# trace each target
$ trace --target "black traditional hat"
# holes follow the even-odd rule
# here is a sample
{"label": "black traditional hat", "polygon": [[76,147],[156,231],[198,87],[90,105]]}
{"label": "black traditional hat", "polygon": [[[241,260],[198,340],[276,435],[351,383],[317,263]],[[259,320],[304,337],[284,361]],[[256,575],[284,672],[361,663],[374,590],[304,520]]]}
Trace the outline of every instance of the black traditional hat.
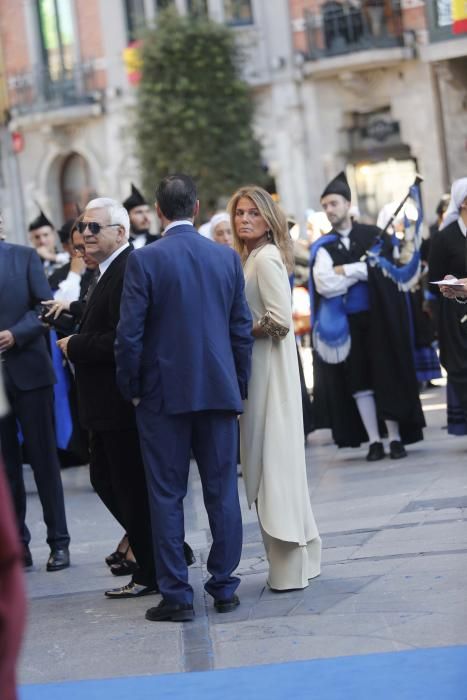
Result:
{"label": "black traditional hat", "polygon": [[128,213],[132,209],[136,207],[146,205],[147,203],[139,190],[135,187],[133,183],[131,185],[131,195],[123,202],[123,206],[127,209]]}
{"label": "black traditional hat", "polygon": [[31,222],[28,229],[30,231],[38,229],[44,226],[49,226],[54,229],[54,226],[51,221],[47,218],[41,208],[40,213],[38,217]]}
{"label": "black traditional hat", "polygon": [[351,201],[351,191],[344,171],[341,171],[326,187],[321,195],[321,199],[326,196],[332,194],[337,194],[343,196],[346,200]]}

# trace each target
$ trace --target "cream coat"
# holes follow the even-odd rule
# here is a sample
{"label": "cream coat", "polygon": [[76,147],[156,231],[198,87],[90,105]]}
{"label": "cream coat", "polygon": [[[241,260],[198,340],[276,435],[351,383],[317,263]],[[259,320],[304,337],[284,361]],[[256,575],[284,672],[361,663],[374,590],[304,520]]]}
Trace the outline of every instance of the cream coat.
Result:
{"label": "cream coat", "polygon": [[252,361],[252,371],[248,389],[248,399],[244,404],[244,413],[240,419],[241,443],[241,460],[249,507],[256,501],[261,528],[272,538],[304,547],[314,539],[313,556],[315,562],[309,562],[306,579],[319,574],[320,540],[310,503],[306,474],[302,405],[296,345],[293,331],[291,293],[287,272],[277,248],[271,243],[249,254],[244,268],[247,299],[255,325],[269,311],[272,321],[291,329],[284,339],[261,338],[255,340]]}

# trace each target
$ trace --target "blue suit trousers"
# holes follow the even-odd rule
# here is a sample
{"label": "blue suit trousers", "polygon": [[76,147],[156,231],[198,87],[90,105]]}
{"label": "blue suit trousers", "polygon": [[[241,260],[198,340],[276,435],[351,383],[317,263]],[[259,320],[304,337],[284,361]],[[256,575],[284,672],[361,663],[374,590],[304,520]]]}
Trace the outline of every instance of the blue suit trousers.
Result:
{"label": "blue suit trousers", "polygon": [[171,415],[162,414],[153,408],[149,398],[144,398],[136,410],[137,421],[147,480],[158,587],[164,599],[173,604],[193,604],[193,590],[188,581],[188,571],[184,556],[183,545],[185,537],[183,503],[187,490],[191,449],[197,462],[213,541],[207,563],[207,567],[210,577],[205,584],[206,591],[216,600],[226,600],[232,597],[240,582],[239,578],[232,575],[240,562],[242,543],[242,525],[237,482],[237,457],[238,435],[236,414],[230,412],[210,411]]}

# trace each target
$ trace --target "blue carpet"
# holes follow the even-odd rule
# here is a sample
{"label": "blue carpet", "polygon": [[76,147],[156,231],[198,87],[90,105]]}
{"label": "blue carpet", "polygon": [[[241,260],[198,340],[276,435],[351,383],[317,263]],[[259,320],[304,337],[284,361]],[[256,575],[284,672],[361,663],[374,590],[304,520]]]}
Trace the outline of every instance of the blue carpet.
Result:
{"label": "blue carpet", "polygon": [[20,700],[229,700],[302,700],[467,700],[467,646],[463,646],[334,658],[197,673],[136,677],[23,686],[20,690]]}

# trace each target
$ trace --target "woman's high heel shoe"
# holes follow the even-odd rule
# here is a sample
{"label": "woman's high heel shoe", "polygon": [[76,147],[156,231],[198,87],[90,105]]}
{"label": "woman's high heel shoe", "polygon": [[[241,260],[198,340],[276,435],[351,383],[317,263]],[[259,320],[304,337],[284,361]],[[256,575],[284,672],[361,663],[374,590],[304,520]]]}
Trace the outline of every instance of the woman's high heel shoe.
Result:
{"label": "woman's high heel shoe", "polygon": [[110,568],[111,573],[115,576],[130,576],[138,570],[138,566],[136,562],[124,558],[117,563],[113,564]]}
{"label": "woman's high heel shoe", "polygon": [[[127,534],[126,533],[117,546],[117,549],[105,558],[105,563],[110,567],[113,565],[119,564],[121,561],[125,560],[130,547]],[[123,549],[121,545],[125,545]]]}

